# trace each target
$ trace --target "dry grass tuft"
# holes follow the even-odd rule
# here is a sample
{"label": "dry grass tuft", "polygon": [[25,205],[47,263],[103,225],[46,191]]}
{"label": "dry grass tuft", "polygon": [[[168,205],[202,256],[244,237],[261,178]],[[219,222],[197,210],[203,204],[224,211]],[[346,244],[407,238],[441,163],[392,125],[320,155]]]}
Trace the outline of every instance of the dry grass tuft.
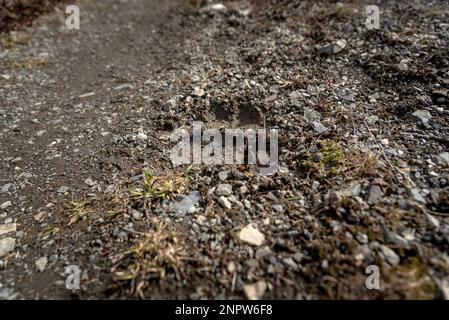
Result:
{"label": "dry grass tuft", "polygon": [[119,257],[118,261],[112,271],[114,280],[120,282],[126,282],[129,286],[129,294],[144,298],[144,290],[149,287],[151,280],[157,280],[164,279],[168,272],[174,272],[178,280],[180,279],[179,268],[182,263],[182,258],[187,256],[184,244],[179,240],[175,231],[168,229],[164,223],[158,223],[147,233],[143,237],[133,248]]}

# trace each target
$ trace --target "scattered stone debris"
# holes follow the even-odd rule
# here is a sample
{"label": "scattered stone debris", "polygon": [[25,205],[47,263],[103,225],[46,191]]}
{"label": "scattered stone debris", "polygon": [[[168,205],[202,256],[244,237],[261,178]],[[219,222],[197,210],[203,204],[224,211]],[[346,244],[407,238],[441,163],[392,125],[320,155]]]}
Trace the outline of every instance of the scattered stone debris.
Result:
{"label": "scattered stone debris", "polygon": [[[114,1],[114,23],[99,18],[113,12],[97,1],[80,2],[85,32],[68,33],[57,26],[61,12],[42,16],[38,24],[16,32],[0,35],[0,115],[2,155],[0,218],[1,283],[0,297],[26,299],[73,298],[60,275],[68,265],[78,263],[84,277],[101,275],[101,281],[81,281],[80,299],[142,298],[221,299],[436,299],[446,296],[449,268],[447,252],[449,200],[448,55],[447,26],[429,27],[440,21],[448,21],[448,3],[438,0],[438,8],[423,2],[382,2],[382,28],[371,33],[364,26],[362,3],[347,1],[173,1]],[[258,164],[194,164],[174,167],[169,158],[174,145],[170,134],[179,127],[192,134],[192,121],[201,121],[204,129],[277,129],[278,134],[278,165],[266,177]],[[380,290],[364,290],[365,267],[376,264],[382,272]],[[76,55],[59,54],[76,48]]]}

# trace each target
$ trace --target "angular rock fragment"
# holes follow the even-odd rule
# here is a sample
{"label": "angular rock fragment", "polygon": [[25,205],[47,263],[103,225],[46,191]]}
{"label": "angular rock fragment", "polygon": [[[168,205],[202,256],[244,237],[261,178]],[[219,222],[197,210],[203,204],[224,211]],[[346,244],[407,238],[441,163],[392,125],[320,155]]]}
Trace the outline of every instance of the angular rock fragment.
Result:
{"label": "angular rock fragment", "polygon": [[14,223],[10,223],[8,224],[0,225],[0,236],[7,234],[11,232],[15,232],[16,230],[16,224]]}
{"label": "angular rock fragment", "polygon": [[255,246],[259,246],[263,244],[265,240],[265,236],[258,230],[254,228],[251,224],[249,224],[243,228],[240,232],[239,235],[239,239],[242,241]]}
{"label": "angular rock fragment", "polygon": [[229,210],[230,209],[232,208],[231,202],[226,198],[223,196],[221,196],[218,200],[219,204],[223,206],[224,208]]}
{"label": "angular rock fragment", "polygon": [[267,284],[266,282],[262,280],[252,284],[245,284],[244,286],[244,290],[246,297],[250,300],[258,300],[262,298],[265,293],[267,288]]}
{"label": "angular rock fragment", "polygon": [[15,246],[15,239],[10,237],[6,237],[8,238],[0,239],[0,257],[2,257],[14,250]]}
{"label": "angular rock fragment", "polygon": [[39,272],[43,272],[44,271],[46,266],[48,262],[48,261],[47,257],[42,257],[38,259],[37,259],[35,263],[36,267]]}
{"label": "angular rock fragment", "polygon": [[414,122],[420,125],[424,125],[425,127],[429,127],[429,125],[428,123],[432,117],[429,111],[427,110],[416,110],[416,111],[412,113],[411,118]]}
{"label": "angular rock fragment", "polygon": [[322,54],[331,55],[336,54],[342,51],[347,45],[347,41],[344,39],[328,44],[318,48],[319,53]]}

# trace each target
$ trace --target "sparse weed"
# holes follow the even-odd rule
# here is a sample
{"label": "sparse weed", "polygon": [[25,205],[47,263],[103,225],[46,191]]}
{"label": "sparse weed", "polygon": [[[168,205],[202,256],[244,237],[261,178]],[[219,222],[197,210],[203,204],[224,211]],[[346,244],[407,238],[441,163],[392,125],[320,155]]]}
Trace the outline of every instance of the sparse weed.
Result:
{"label": "sparse weed", "polygon": [[162,223],[158,223],[132,248],[121,256],[113,270],[113,279],[120,282],[125,281],[131,281],[131,292],[139,296],[143,297],[143,290],[147,288],[151,279],[164,279],[167,273],[173,271],[178,277],[178,268],[182,262],[182,258],[186,255],[182,241],[179,240],[176,232],[167,229],[166,225]]}

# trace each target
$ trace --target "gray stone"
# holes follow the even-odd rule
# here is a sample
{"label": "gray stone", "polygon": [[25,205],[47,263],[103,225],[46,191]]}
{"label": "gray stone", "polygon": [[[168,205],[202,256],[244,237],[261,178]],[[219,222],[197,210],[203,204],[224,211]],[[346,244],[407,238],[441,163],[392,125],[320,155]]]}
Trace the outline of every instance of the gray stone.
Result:
{"label": "gray stone", "polygon": [[390,265],[395,266],[399,264],[400,262],[400,258],[393,250],[388,247],[384,245],[381,245],[380,248],[382,253],[387,261]]}
{"label": "gray stone", "polygon": [[143,215],[140,211],[136,210],[132,210],[132,216],[135,220],[139,220],[141,219]]}
{"label": "gray stone", "polygon": [[339,53],[340,52],[347,46],[347,41],[343,39],[341,40],[339,40],[333,43],[330,43],[321,47],[318,48],[319,53],[324,54],[330,55]]}
{"label": "gray stone", "polygon": [[69,189],[69,187],[65,186],[61,186],[57,191],[57,192],[62,194],[66,193]]}
{"label": "gray stone", "polygon": [[185,213],[183,214],[190,213],[194,213],[196,209],[195,205],[199,202],[200,198],[200,195],[198,191],[192,191],[186,196],[181,196],[181,200],[173,203],[172,205],[175,211]]}
{"label": "gray stone", "polygon": [[227,179],[229,175],[229,171],[222,171],[218,173],[218,178],[222,181],[228,180]]}
{"label": "gray stone", "polygon": [[223,207],[227,209],[231,209],[232,207],[231,203],[228,199],[223,196],[220,196],[218,200],[219,204],[223,206]]}
{"label": "gray stone", "polygon": [[141,141],[145,141],[149,138],[148,137],[145,133],[141,132],[139,132],[136,137],[136,139]]}
{"label": "gray stone", "polygon": [[10,183],[6,183],[8,184],[3,185],[0,191],[0,193],[7,193],[9,190],[12,184]]}
{"label": "gray stone", "polygon": [[313,121],[312,124],[314,130],[317,134],[321,134],[325,132],[328,129],[322,124],[320,123],[322,122],[317,121]]}
{"label": "gray stone", "polygon": [[337,95],[340,100],[344,102],[351,103],[355,102],[355,99],[354,94],[346,90],[342,90],[338,92]]}
{"label": "gray stone", "polygon": [[215,189],[215,193],[219,196],[227,196],[231,194],[232,194],[232,185],[228,184],[220,184],[219,186],[218,184],[216,191]]}
{"label": "gray stone", "polygon": [[255,258],[259,260],[263,258],[272,254],[272,252],[268,246],[267,246],[260,248],[256,251],[255,256]]}
{"label": "gray stone", "polygon": [[429,127],[428,123],[432,117],[429,111],[427,110],[416,110],[411,116],[411,118],[415,123],[425,125],[423,126]]}
{"label": "gray stone", "polygon": [[358,232],[355,237],[357,240],[358,241],[362,244],[367,244],[369,242],[368,237],[366,234]]}
{"label": "gray stone", "polygon": [[303,108],[304,114],[304,118],[308,121],[310,122],[315,121],[319,121],[321,118],[321,114],[318,112],[312,109],[305,107]]}
{"label": "gray stone", "polygon": [[298,268],[298,265],[296,263],[293,259],[294,258],[288,257],[290,258],[284,258],[282,261],[285,265],[295,270],[299,269]]}
{"label": "gray stone", "polygon": [[416,201],[425,204],[426,202],[425,198],[421,195],[420,191],[416,188],[412,188],[411,190],[410,188],[410,194],[413,198]]}
{"label": "gray stone", "polygon": [[444,152],[440,153],[437,157],[438,163],[444,165],[449,165],[449,152]]}
{"label": "gray stone", "polygon": [[11,206],[12,204],[12,202],[11,201],[7,201],[5,202],[0,205],[0,209],[4,210],[5,209]]}
{"label": "gray stone", "polygon": [[171,98],[173,99],[170,99],[165,103],[162,105],[162,111],[166,112],[173,111],[171,110],[175,111],[177,107],[177,100],[175,98]]}
{"label": "gray stone", "polygon": [[377,202],[382,198],[383,194],[383,192],[379,185],[372,185],[369,192],[368,201],[369,202],[372,204],[376,203]]}

